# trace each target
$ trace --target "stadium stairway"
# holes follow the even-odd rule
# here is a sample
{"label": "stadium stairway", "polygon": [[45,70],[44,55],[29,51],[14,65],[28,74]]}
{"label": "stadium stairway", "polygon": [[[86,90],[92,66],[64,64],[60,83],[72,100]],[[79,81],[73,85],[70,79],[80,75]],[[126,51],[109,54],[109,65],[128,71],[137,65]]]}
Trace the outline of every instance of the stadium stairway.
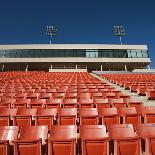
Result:
{"label": "stadium stairway", "polygon": [[148,100],[146,96],[139,96],[138,93],[132,92],[129,90],[125,90],[124,87],[119,87],[121,86],[112,83],[103,77],[102,78],[99,74],[91,73],[90,74],[104,82],[105,82],[111,86],[115,87],[118,91],[119,90],[125,94],[131,97],[131,99],[134,99],[140,101],[145,105],[143,106],[155,106],[155,101],[151,100]]}

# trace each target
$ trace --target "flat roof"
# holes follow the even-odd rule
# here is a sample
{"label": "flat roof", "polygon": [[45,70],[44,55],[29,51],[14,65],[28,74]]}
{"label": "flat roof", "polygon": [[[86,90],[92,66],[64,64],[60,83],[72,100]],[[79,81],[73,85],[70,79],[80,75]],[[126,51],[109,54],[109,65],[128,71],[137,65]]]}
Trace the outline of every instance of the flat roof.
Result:
{"label": "flat roof", "polygon": [[15,45],[0,45],[0,50],[4,50],[17,49],[121,49],[128,50],[126,49],[133,50],[131,49],[144,50],[148,50],[147,45],[128,45],[122,44],[124,45],[114,44],[23,44],[17,45],[13,44]]}

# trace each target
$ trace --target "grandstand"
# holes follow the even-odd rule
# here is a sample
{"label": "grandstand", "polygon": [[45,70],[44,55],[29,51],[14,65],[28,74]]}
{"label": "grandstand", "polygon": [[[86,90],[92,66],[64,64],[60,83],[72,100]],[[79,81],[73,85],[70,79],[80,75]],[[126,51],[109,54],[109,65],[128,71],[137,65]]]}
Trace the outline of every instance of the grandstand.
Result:
{"label": "grandstand", "polygon": [[[155,105],[154,107],[155,92],[154,88],[155,82],[155,74],[147,73],[130,72],[135,69],[144,69],[151,62],[148,53],[147,46],[143,45],[68,45],[0,45],[0,51],[2,72],[0,72],[0,155],[141,155],[143,154],[148,155],[155,154],[154,144],[155,130]],[[101,72],[90,72],[96,70]]]}
{"label": "grandstand", "polygon": [[0,66],[3,71],[21,71],[28,70],[33,71],[31,70],[49,71],[53,72],[60,71],[89,71],[89,72],[98,70],[99,71],[105,70],[109,71],[110,70],[131,71],[134,69],[142,69],[148,66],[151,61],[149,57],[147,45],[119,45],[97,44],[59,44],[45,45],[39,44],[37,45],[0,45]]}

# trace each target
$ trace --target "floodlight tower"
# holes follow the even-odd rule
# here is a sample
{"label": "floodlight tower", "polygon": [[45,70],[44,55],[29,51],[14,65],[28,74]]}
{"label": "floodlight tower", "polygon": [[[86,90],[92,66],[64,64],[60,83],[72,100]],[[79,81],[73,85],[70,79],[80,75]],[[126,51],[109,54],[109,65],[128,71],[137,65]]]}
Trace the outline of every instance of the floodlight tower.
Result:
{"label": "floodlight tower", "polygon": [[56,35],[57,30],[55,26],[48,26],[46,27],[47,29],[47,36],[49,36],[50,40],[50,44],[52,44],[52,40],[53,36],[57,36]]}
{"label": "floodlight tower", "polygon": [[125,36],[125,31],[123,26],[114,26],[114,32],[116,36],[119,36],[120,42],[121,46],[122,44],[122,37]]}

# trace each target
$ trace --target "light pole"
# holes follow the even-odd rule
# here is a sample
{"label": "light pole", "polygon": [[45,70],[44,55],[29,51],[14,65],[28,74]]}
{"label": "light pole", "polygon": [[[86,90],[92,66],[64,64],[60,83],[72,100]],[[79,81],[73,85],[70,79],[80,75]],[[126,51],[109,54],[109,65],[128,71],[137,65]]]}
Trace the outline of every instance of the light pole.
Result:
{"label": "light pole", "polygon": [[119,36],[120,42],[121,46],[122,44],[122,37],[125,36],[125,31],[123,26],[114,26],[114,32],[116,36]]}
{"label": "light pole", "polygon": [[53,36],[57,36],[56,35],[57,30],[55,26],[48,26],[46,27],[47,29],[47,36],[51,37],[50,38],[50,44],[52,44],[52,40]]}

